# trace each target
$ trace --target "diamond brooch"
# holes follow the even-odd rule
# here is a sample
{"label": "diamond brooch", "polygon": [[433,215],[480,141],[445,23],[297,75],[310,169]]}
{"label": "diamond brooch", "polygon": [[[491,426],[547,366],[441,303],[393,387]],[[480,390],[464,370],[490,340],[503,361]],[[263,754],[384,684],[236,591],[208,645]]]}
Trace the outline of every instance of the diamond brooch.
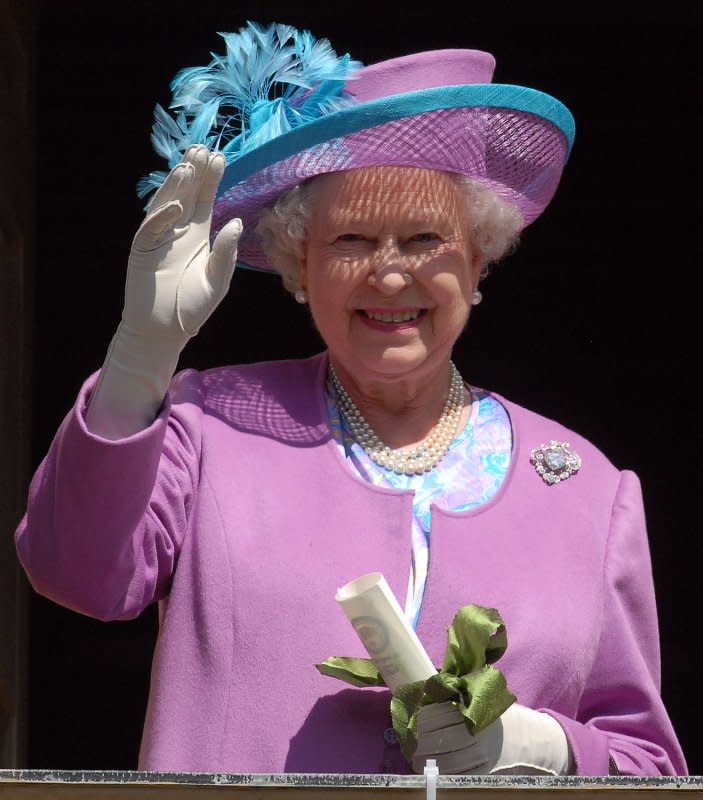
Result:
{"label": "diamond brooch", "polygon": [[581,465],[581,458],[575,452],[571,451],[569,443],[552,440],[547,444],[543,444],[531,451],[530,460],[538,473],[547,484],[553,485],[565,480],[578,471]]}

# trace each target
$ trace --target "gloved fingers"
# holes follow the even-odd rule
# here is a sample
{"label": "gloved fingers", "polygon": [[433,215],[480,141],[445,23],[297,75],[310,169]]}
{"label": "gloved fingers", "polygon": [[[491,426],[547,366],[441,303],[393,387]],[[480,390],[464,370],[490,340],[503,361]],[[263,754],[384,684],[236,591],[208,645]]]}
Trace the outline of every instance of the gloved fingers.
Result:
{"label": "gloved fingers", "polygon": [[177,221],[182,218],[183,208],[179,200],[173,200],[156,208],[153,212],[149,213],[135,234],[133,241],[133,250],[144,252],[150,252],[161,246],[170,236]]}
{"label": "gloved fingers", "polygon": [[214,201],[226,164],[224,155],[219,152],[209,153],[208,160],[201,178],[195,202],[192,219],[196,223],[207,223],[209,227]]}
{"label": "gloved fingers", "polygon": [[176,295],[176,312],[181,331],[192,337],[197,334],[201,326],[214,310],[228,290],[235,265],[237,246],[242,227],[240,219],[233,219],[220,232],[214,242],[212,252],[207,256],[208,241],[202,242],[198,250],[193,254],[179,282]]}
{"label": "gloved fingers", "polygon": [[184,207],[183,219],[182,224],[189,224],[193,219],[202,183],[207,171],[210,154],[206,146],[198,144],[189,146],[184,153],[182,161],[192,167],[193,173],[190,181],[182,186],[183,191],[179,198]]}
{"label": "gloved fingers", "polygon": [[464,719],[457,707],[450,701],[438,703],[433,703],[422,707],[419,712],[418,717],[418,735],[442,729],[459,723],[464,724]]}
{"label": "gloved fingers", "polygon": [[[149,252],[159,247],[171,238],[184,235],[191,229],[190,225],[203,179],[207,171],[210,153],[204,145],[191,145],[184,153],[182,161],[172,169],[150,203],[147,215],[134,240],[134,248],[143,252]],[[193,236],[203,238],[207,235],[204,228],[199,232],[196,227],[192,231]],[[180,211],[177,215],[173,210],[177,206]],[[170,228],[172,236],[166,236]],[[177,222],[180,230],[175,230]]]}
{"label": "gloved fingers", "polygon": [[162,184],[153,196],[149,204],[146,214],[147,218],[157,211],[160,207],[164,206],[177,199],[180,201],[185,189],[190,183],[194,176],[194,169],[191,163],[182,161],[175,165],[170,171]]}
{"label": "gloved fingers", "polygon": [[207,277],[216,294],[226,292],[234,270],[238,245],[242,230],[242,221],[236,218],[229,221],[220,231],[214,241],[206,270]]}
{"label": "gloved fingers", "polygon": [[449,774],[488,774],[490,765],[488,760],[480,747],[475,747],[471,749],[439,755],[436,759],[437,765],[440,773]]}
{"label": "gloved fingers", "polygon": [[421,774],[428,758],[434,759],[440,774],[487,774],[489,765],[487,760],[480,747],[471,747],[462,750],[445,753],[424,754],[416,751],[412,758],[412,768],[416,772]]}
{"label": "gloved fingers", "polygon": [[491,765],[478,736],[470,734],[463,716],[456,705],[450,701],[435,703],[422,707],[419,713],[417,732],[418,744],[412,760],[413,768],[420,772],[427,758],[434,758],[441,773],[452,774],[463,774],[473,772],[486,773]]}
{"label": "gloved fingers", "polygon": [[196,335],[199,331],[200,327],[214,309],[212,288],[206,275],[206,260],[207,242],[203,242],[200,247],[193,255],[182,275],[176,290],[176,315],[181,331],[191,337]]}
{"label": "gloved fingers", "polygon": [[469,733],[464,723],[455,724],[433,731],[418,733],[418,739],[417,752],[424,756],[431,757],[435,754],[446,753],[463,750],[475,745],[477,739]]}

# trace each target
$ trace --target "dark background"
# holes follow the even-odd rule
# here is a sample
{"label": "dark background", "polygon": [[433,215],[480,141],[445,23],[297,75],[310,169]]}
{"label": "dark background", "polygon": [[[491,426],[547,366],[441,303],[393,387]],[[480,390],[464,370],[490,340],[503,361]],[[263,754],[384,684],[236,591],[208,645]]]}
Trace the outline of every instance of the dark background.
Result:
{"label": "dark background", "polygon": [[[600,446],[618,467],[636,470],[644,488],[660,614],[664,697],[694,775],[703,772],[703,754],[698,749],[699,692],[703,655],[698,628],[700,435],[697,415],[700,297],[700,209],[698,187],[702,127],[699,55],[701,28],[682,18],[674,25],[655,19],[561,22],[561,3],[557,14],[496,10],[457,10],[454,3],[432,3],[414,11],[406,3],[329,5],[243,2],[107,4],[81,1],[40,3],[37,124],[38,194],[33,466],[37,465],[84,378],[99,366],[119,317],[127,251],[143,211],[133,189],[139,176],[164,166],[148,142],[154,102],[169,103],[168,83],[180,67],[208,63],[211,51],[223,52],[217,31],[235,31],[248,20],[287,22],[329,38],[339,53],[347,52],[366,63],[423,49],[465,47],[489,50],[497,57],[496,82],[524,84],[554,94],[574,112],[577,133],[574,150],[552,207],[524,233],[521,248],[484,283],[484,299],[455,353],[464,377],[567,424]],[[60,769],[135,769],[157,618],[152,610],[134,622],[100,624],[33,596],[31,608],[29,767]],[[238,270],[229,295],[183,356],[182,365],[195,367],[311,354],[321,346],[304,310],[283,292],[276,277]]]}

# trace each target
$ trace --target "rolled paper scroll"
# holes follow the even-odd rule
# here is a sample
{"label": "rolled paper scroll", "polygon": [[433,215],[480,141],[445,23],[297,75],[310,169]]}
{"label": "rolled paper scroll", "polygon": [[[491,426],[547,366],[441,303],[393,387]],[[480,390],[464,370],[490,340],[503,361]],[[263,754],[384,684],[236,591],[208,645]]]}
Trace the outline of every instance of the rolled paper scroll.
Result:
{"label": "rolled paper scroll", "polygon": [[337,590],[336,597],[386,684],[393,693],[398,686],[425,680],[438,673],[381,572],[373,572],[359,577]]}

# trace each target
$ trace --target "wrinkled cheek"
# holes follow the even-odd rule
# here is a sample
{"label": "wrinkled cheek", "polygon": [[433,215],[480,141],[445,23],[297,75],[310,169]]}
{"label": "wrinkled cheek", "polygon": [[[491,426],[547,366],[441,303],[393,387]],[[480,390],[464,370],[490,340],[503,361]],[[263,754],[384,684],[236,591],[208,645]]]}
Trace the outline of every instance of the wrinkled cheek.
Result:
{"label": "wrinkled cheek", "polygon": [[355,260],[345,260],[332,262],[326,267],[325,271],[330,281],[339,284],[348,284],[352,285],[364,277],[369,270],[370,266],[370,259]]}
{"label": "wrinkled cheek", "polygon": [[438,319],[435,329],[435,334],[443,338],[457,338],[465,328],[469,320],[471,307],[463,302],[455,302],[445,309],[445,313]]}
{"label": "wrinkled cheek", "polygon": [[327,303],[323,299],[322,303],[311,309],[313,321],[320,336],[326,344],[347,342],[351,337],[354,329],[354,316],[338,306]]}

